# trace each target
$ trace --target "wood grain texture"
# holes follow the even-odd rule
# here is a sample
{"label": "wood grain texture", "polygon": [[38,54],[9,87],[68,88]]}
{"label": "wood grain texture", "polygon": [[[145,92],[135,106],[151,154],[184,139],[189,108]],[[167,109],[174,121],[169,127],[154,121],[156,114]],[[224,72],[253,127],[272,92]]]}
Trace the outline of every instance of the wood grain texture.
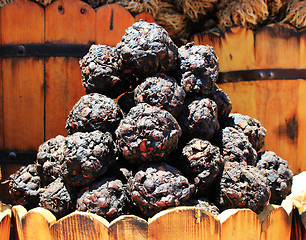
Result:
{"label": "wood grain texture", "polygon": [[257,68],[298,68],[300,65],[300,48],[299,37],[296,29],[286,24],[272,24],[262,28],[255,33],[255,54],[256,64]]}
{"label": "wood grain texture", "polygon": [[108,240],[108,229],[109,223],[105,219],[94,214],[78,212],[75,212],[59,220],[51,226],[51,231],[53,239],[70,240]]}
{"label": "wood grain texture", "polygon": [[45,139],[47,140],[54,137],[58,135],[66,136],[67,132],[65,128],[66,121],[68,115],[75,103],[79,100],[81,96],[85,95],[85,89],[81,82],[81,72],[77,58],[65,57],[52,57],[47,59],[45,63],[46,74],[45,75],[46,86],[45,93],[46,97],[45,106],[45,115],[46,119],[45,124]]}
{"label": "wood grain texture", "polygon": [[305,30],[299,32],[300,37],[299,41],[300,39],[300,68],[304,68],[305,70],[306,66],[306,29],[303,29]]}
{"label": "wood grain texture", "polygon": [[306,137],[305,139],[306,133],[306,109],[305,105],[306,101],[306,81],[304,80],[299,80],[299,91],[298,110],[297,109],[298,113],[298,140],[297,138],[298,143],[297,154],[298,158],[298,162],[297,167],[295,170],[297,172],[301,172],[306,170],[306,160],[305,162],[306,154],[306,150],[305,152],[306,144]]}
{"label": "wood grain texture", "polygon": [[265,240],[276,239],[281,240],[290,239],[291,231],[291,218],[292,216],[287,214],[287,212],[282,207],[275,205],[267,205],[269,206],[265,206],[264,210],[262,212],[259,216],[261,220],[262,224],[261,229],[261,240]]}
{"label": "wood grain texture", "polygon": [[4,116],[4,145],[7,150],[35,151],[40,144],[44,141],[44,60],[30,57],[28,58],[3,58],[3,109],[5,113]]}
{"label": "wood grain texture", "polygon": [[261,231],[261,223],[259,218],[256,213],[249,209],[230,209],[222,212],[218,217],[220,221],[221,225],[221,240],[233,240],[231,239],[240,240],[259,240]]}
{"label": "wood grain texture", "polygon": [[207,212],[199,208],[187,207],[177,207],[177,208],[166,210],[156,214],[153,218],[149,220],[148,235],[150,240],[156,239],[160,240],[167,239],[176,239],[185,240],[194,239],[192,240],[201,239],[220,239],[220,223],[216,220],[214,216]]}
{"label": "wood grain texture", "polygon": [[123,216],[119,217],[110,223],[109,228],[109,240],[144,240],[148,239],[148,222],[141,218],[136,216],[131,215],[131,216],[125,215],[127,216]]}
{"label": "wood grain texture", "polygon": [[[2,58],[0,58],[0,150],[3,150],[4,148],[4,132],[3,134],[4,128],[4,121],[3,104],[3,82],[2,65]],[[0,8],[0,43],[2,46],[2,12]]]}
{"label": "wood grain texture", "polygon": [[135,21],[134,17],[130,13],[130,12],[123,7],[117,4],[108,4],[98,8],[96,14],[96,44],[102,44],[111,46],[115,46],[119,42],[120,42],[122,37],[125,33],[125,30],[132,25]]}
{"label": "wood grain texture", "polygon": [[[0,240],[9,240],[10,238],[10,233],[11,221],[11,217],[12,213],[11,212],[11,206],[9,205],[3,205],[1,210],[0,211]],[[1,202],[0,204],[2,204]]]}
{"label": "wood grain texture", "polygon": [[58,0],[47,6],[45,10],[45,39],[47,42],[60,43],[83,44],[95,41],[95,12],[89,5],[84,2],[77,0]]}

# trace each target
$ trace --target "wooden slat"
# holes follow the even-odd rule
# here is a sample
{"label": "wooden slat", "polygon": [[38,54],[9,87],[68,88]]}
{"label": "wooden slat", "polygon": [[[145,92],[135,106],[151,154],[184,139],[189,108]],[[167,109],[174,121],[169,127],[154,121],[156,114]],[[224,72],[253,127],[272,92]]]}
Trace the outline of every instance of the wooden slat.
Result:
{"label": "wooden slat", "polygon": [[[2,58],[0,58],[0,150],[3,150],[4,148],[4,133],[3,135],[4,127],[3,125],[4,123],[3,104],[3,87],[2,89],[3,83],[2,66]],[[0,8],[0,43],[2,46],[2,12]]]}
{"label": "wooden slat", "polygon": [[66,136],[67,132],[65,128],[67,117],[74,104],[79,100],[81,96],[86,94],[81,82],[81,72],[77,58],[63,57],[53,57],[46,60],[46,73],[45,77],[46,85],[46,101],[45,106],[46,124],[45,141],[60,134]]}
{"label": "wooden slat", "polygon": [[271,24],[259,30],[255,33],[255,54],[256,64],[257,68],[298,68],[300,65],[300,50],[299,37],[296,29],[285,24]]}
{"label": "wooden slat", "polygon": [[116,4],[107,4],[97,9],[96,16],[96,43],[105,45],[114,46],[121,41],[122,36],[125,34],[125,30],[133,24],[135,20],[128,10],[121,6]]}
{"label": "wooden slat", "polygon": [[[3,95],[4,137],[4,148],[10,150],[18,149],[19,150],[36,150],[38,145],[43,140],[44,130],[44,121],[43,104],[44,100],[43,89],[43,76],[44,72],[43,65],[43,61],[35,58],[3,58],[2,63]],[[44,41],[44,9],[34,2],[22,0],[16,0],[6,5],[1,11],[1,24],[2,44],[39,43]]]}
{"label": "wooden slat", "polygon": [[3,86],[4,122],[4,139],[5,149],[9,150],[13,150],[17,149],[26,151],[37,150],[37,147],[44,141],[44,81],[44,60],[34,58],[7,58],[3,59]]}
{"label": "wooden slat", "polygon": [[[46,119],[45,124],[45,141],[60,134],[67,135],[65,128],[66,119],[71,109],[81,96],[85,94],[85,90],[81,83],[81,72],[78,58],[68,57],[51,57],[46,59],[45,64],[45,78],[46,86],[45,115]],[[58,43],[81,44],[86,44],[95,40],[95,12],[91,7],[82,1],[68,0],[60,0],[53,3],[46,8],[46,19],[45,17],[46,32],[45,37],[48,42]]]}
{"label": "wooden slat", "polygon": [[14,223],[13,227],[15,234],[14,236],[15,240],[25,240],[23,236],[22,220],[22,217],[26,215],[27,211],[24,207],[20,205],[17,205],[12,207],[12,211],[14,219]]}
{"label": "wooden slat", "polygon": [[297,152],[298,160],[297,165],[296,172],[301,172],[306,170],[306,160],[305,162],[306,154],[306,150],[305,152],[306,146],[306,137],[305,139],[306,133],[306,80],[300,80],[299,83],[299,91],[298,110],[298,124],[299,122],[298,129],[298,145]]}
{"label": "wooden slat", "polygon": [[148,222],[141,218],[133,215],[129,216],[125,215],[127,216],[122,216],[117,218],[109,224],[109,240],[147,240],[148,238]]}
{"label": "wooden slat", "polygon": [[75,212],[59,220],[51,226],[51,230],[52,236],[54,240],[96,240],[108,240],[108,229],[109,223],[105,219],[94,214],[78,212]]}
{"label": "wooden slat", "polygon": [[239,27],[234,27],[229,31],[224,33],[224,37],[221,38],[222,51],[220,52],[219,59],[220,67],[220,71],[229,71],[240,70],[251,69],[255,66],[254,43],[254,32],[245,28]]}
{"label": "wooden slat", "polygon": [[177,208],[166,210],[161,212],[157,214],[151,219],[149,219],[148,235],[150,240],[156,239],[160,240],[167,239],[194,240],[199,239],[220,239],[220,224],[218,220],[214,216],[207,212],[199,208],[185,207],[177,207]]}
{"label": "wooden slat", "polygon": [[297,113],[299,96],[299,81],[295,80],[266,80],[262,81],[256,81],[256,96],[257,112],[255,116],[267,130],[265,141],[265,150],[274,151],[276,154],[289,162],[290,169],[294,172],[298,171],[297,153],[298,131],[298,125],[299,125]]}
{"label": "wooden slat", "polygon": [[7,205],[3,205],[2,208],[2,210],[0,210],[0,240],[8,240],[10,239],[10,235],[11,219],[11,206]]}
{"label": "wooden slat", "polygon": [[256,86],[255,82],[249,82],[226,83],[219,84],[219,86],[229,97],[232,103],[232,113],[239,113],[245,115],[247,115],[254,118],[256,117],[256,105],[257,107],[256,98]]}
{"label": "wooden slat", "polygon": [[24,240],[42,240],[40,239],[48,240],[52,240],[52,236],[51,235],[49,226],[56,221],[56,219],[54,215],[49,211],[45,209],[41,208],[36,208],[27,212],[27,214],[22,217],[21,221]]}
{"label": "wooden slat", "polygon": [[261,227],[261,223],[259,218],[256,213],[249,209],[229,209],[222,212],[218,217],[220,221],[221,225],[221,240],[260,240]]}
{"label": "wooden slat", "polygon": [[304,31],[300,31],[299,36],[300,34],[300,40],[299,38],[300,42],[300,68],[304,68],[305,70],[306,66],[306,29],[302,30]]}
{"label": "wooden slat", "polygon": [[1,15],[2,19],[1,23],[2,35],[2,44],[6,44],[35,43],[42,43],[44,40],[44,9],[36,3],[31,1],[23,0],[16,0],[11,2],[1,9]]}
{"label": "wooden slat", "polygon": [[291,215],[288,215],[285,210],[281,207],[276,205],[267,205],[269,206],[265,206],[264,210],[259,214],[259,217],[262,222],[261,233],[261,240],[267,240],[274,239],[283,240],[290,239],[291,231]]}

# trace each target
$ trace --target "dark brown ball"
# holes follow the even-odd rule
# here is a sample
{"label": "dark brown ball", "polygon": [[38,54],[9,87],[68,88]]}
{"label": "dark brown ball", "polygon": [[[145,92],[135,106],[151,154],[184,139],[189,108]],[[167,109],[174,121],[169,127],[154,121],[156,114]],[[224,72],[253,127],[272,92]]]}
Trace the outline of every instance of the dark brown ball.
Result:
{"label": "dark brown ball", "polygon": [[180,69],[181,75],[181,85],[186,93],[195,93],[207,95],[212,91],[218,76],[218,71],[219,67],[218,58],[215,53],[212,47],[208,46],[200,45],[196,45],[192,42],[193,43],[188,43],[179,48]]}
{"label": "dark brown ball", "polygon": [[123,183],[119,180],[114,178],[107,178],[94,183],[88,187],[84,188],[79,195],[77,202],[76,209],[80,211],[88,212],[96,214],[105,218],[110,221],[121,215],[125,215],[129,214],[130,208],[130,204],[126,188]]}
{"label": "dark brown ball", "polygon": [[76,132],[91,132],[97,130],[104,132],[109,132],[113,134],[115,130],[118,126],[120,121],[123,117],[123,113],[121,109],[117,103],[112,99],[100,94],[96,93],[92,93],[87,95],[82,96],[78,102],[74,106],[70,112],[67,119],[66,124],[66,128],[69,135],[70,135]]}
{"label": "dark brown ball", "polygon": [[167,111],[158,108],[145,103],[141,103],[132,108],[124,119],[120,123],[115,133],[116,133],[117,143],[125,159],[132,163],[139,163],[149,161],[160,161],[160,159],[166,156],[176,148],[179,138],[181,135],[181,129],[175,118]]}
{"label": "dark brown ball", "polygon": [[269,202],[271,191],[266,177],[262,175],[261,171],[257,168],[253,166],[246,165],[240,164],[236,162],[229,162],[225,164],[223,173],[221,178],[220,189],[218,200],[219,204],[222,209],[235,208],[249,208],[256,212],[260,211],[263,206]]}
{"label": "dark brown ball", "polygon": [[158,72],[165,72],[173,70],[177,67],[178,53],[177,47],[172,40],[167,32],[161,27],[155,23],[149,23],[144,21],[140,21],[133,24],[131,27],[127,28],[125,33],[122,38],[121,42],[118,43],[116,47],[122,59],[123,68],[126,73],[132,73],[142,78],[150,76]]}
{"label": "dark brown ball", "polygon": [[193,192],[193,186],[189,184],[188,179],[182,175],[177,169],[170,166],[164,163],[160,163],[162,164],[147,165],[140,169],[131,179],[129,185],[129,190],[133,202],[141,211],[146,217],[150,217],[162,210],[167,208],[181,205],[188,200],[188,199]]}
{"label": "dark brown ball", "polygon": [[265,151],[258,154],[258,161],[256,167],[260,169],[262,174],[267,177],[268,181],[268,185],[270,186],[271,190],[271,196],[270,203],[275,204],[279,204],[279,206],[284,198],[291,193],[292,182],[293,178],[293,174],[289,167],[288,162],[275,154],[274,152],[270,151]]}
{"label": "dark brown ball", "polygon": [[147,103],[153,106],[155,106],[168,111],[175,117],[178,115],[182,108],[184,101],[186,95],[184,91],[177,83],[175,79],[165,74],[160,73],[150,77],[146,78],[146,80],[135,88],[134,93],[136,103]]}
{"label": "dark brown ball", "polygon": [[97,130],[92,132],[86,133],[78,132],[71,135],[66,138],[66,147],[64,153],[64,157],[61,161],[61,168],[63,176],[65,180],[69,186],[82,186],[87,185],[94,181],[96,178],[101,176],[106,173],[109,167],[116,161],[117,157],[117,149],[113,141],[111,134],[107,132],[103,133]]}

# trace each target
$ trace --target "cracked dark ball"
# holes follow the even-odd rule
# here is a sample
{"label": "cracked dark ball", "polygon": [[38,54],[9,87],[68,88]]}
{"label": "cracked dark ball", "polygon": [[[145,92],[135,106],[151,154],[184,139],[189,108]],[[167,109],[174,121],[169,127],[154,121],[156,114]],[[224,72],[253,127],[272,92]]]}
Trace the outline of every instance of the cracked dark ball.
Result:
{"label": "cracked dark ball", "polygon": [[118,43],[116,47],[122,59],[123,68],[125,73],[132,73],[141,78],[147,77],[159,72],[167,72],[176,69],[178,58],[178,51],[177,47],[172,40],[166,30],[155,23],[149,23],[144,21],[140,21],[133,24],[131,27],[127,28],[125,33],[122,38],[121,42]]}
{"label": "cracked dark ball", "polygon": [[193,97],[193,98],[186,99],[181,113],[178,117],[178,121],[182,129],[185,138],[189,140],[193,138],[201,138],[208,139],[212,138],[214,134],[218,131],[220,127],[219,122],[217,116],[217,106],[215,102],[208,98]]}
{"label": "cracked dark ball", "polygon": [[223,159],[221,154],[219,148],[211,144],[209,141],[200,139],[194,138],[183,148],[181,156],[182,160],[182,171],[190,180],[190,182],[194,183],[197,189],[200,194],[205,192],[216,180],[220,175],[224,165]]}
{"label": "cracked dark ball", "polygon": [[259,151],[264,145],[265,136],[267,131],[261,124],[258,120],[248,116],[237,113],[232,113],[234,114],[230,114],[228,119],[226,120],[225,125],[228,126],[233,127],[237,129],[241,129],[243,132],[248,138],[253,147],[256,151]]}
{"label": "cracked dark ball", "polygon": [[121,71],[121,61],[118,53],[115,47],[104,45],[92,45],[89,50],[89,52],[79,61],[82,73],[82,83],[85,88],[86,93],[94,93],[92,92],[100,93],[112,98],[115,98],[124,92],[129,88],[130,83],[124,79],[120,77]]}
{"label": "cracked dark ball", "polygon": [[40,188],[41,194],[38,206],[42,207],[48,210],[53,213],[56,217],[57,219],[61,218],[65,216],[74,210],[74,197],[66,186],[64,182],[61,178],[57,178],[56,180],[44,188]]}
{"label": "cracked dark ball", "polygon": [[193,192],[193,186],[189,184],[188,179],[181,174],[180,171],[164,163],[159,164],[155,164],[147,165],[141,168],[131,179],[128,184],[129,188],[130,195],[133,202],[141,211],[146,217],[150,217],[162,210],[171,207],[175,207],[184,204],[189,198]]}
{"label": "cracked dark ball", "polygon": [[40,145],[38,149],[36,165],[37,169],[38,172],[41,177],[41,181],[43,186],[47,186],[48,185],[62,175],[61,169],[60,166],[60,162],[63,157],[63,153],[65,148],[65,142],[66,138],[61,135],[59,135],[54,138],[52,138]]}
{"label": "cracked dark ball", "polygon": [[265,151],[258,154],[258,161],[256,167],[260,169],[262,174],[267,177],[269,185],[271,189],[271,196],[270,203],[280,205],[283,199],[285,199],[287,195],[291,193],[292,182],[293,178],[293,174],[289,167],[288,162],[275,154],[274,152],[270,151]]}
{"label": "cracked dark ball", "polygon": [[255,149],[254,149],[246,136],[242,131],[243,130],[238,130],[232,127],[226,127],[221,131],[222,133],[222,154],[225,162],[236,162],[234,161],[241,163],[245,162],[246,164],[254,166],[256,165],[257,157],[257,153]]}
{"label": "cracked dark ball", "polygon": [[184,101],[186,95],[184,91],[177,83],[175,79],[163,73],[159,73],[151,77],[146,78],[146,80],[135,88],[134,93],[136,103],[147,103],[153,106],[155,106],[168,111],[175,117],[178,115],[182,108]]}
{"label": "cracked dark ball", "polygon": [[111,134],[107,132],[103,133],[97,130],[92,132],[86,133],[78,132],[71,135],[66,138],[66,147],[64,153],[64,157],[61,161],[61,168],[63,176],[65,180],[69,186],[83,186],[89,184],[99,177],[106,173],[108,169],[117,159],[117,149],[112,138]]}
{"label": "cracked dark ball", "polygon": [[117,143],[125,159],[132,163],[139,163],[149,161],[160,161],[160,159],[166,156],[175,149],[181,135],[181,129],[175,118],[167,111],[158,108],[145,103],[141,103],[132,108],[124,119],[120,123],[116,131],[116,135]]}
{"label": "cracked dark ball", "polygon": [[113,178],[108,178],[94,183],[88,187],[84,188],[79,195],[77,202],[76,209],[80,211],[93,213],[103,217],[109,221],[110,221],[121,215],[125,215],[129,214],[130,210],[130,204],[126,187],[120,180]]}
{"label": "cracked dark ball", "polygon": [[229,162],[225,164],[225,165],[220,184],[220,190],[218,198],[218,202],[220,206],[223,210],[231,208],[249,208],[255,212],[261,211],[263,206],[269,202],[271,191],[266,177],[262,175],[261,171],[257,168],[253,166],[246,165],[240,164],[237,162]]}
{"label": "cracked dark ball", "polygon": [[69,135],[70,135],[76,132],[91,132],[97,130],[104,132],[109,132],[113,134],[115,130],[118,126],[120,121],[123,117],[123,113],[119,105],[115,101],[110,98],[100,94],[96,93],[92,93],[87,95],[82,96],[78,102],[74,105],[68,116],[66,123],[66,128]]}
{"label": "cracked dark ball", "polygon": [[26,166],[23,166],[15,173],[9,176],[9,193],[12,195],[14,204],[18,205],[22,205],[28,210],[36,207],[39,201],[40,195],[40,190],[41,182],[39,174],[36,169],[36,164],[30,164]]}
{"label": "cracked dark ball", "polygon": [[182,46],[178,49],[180,62],[181,81],[181,85],[186,93],[199,94],[205,95],[210,94],[213,88],[218,76],[218,71],[219,67],[218,58],[215,53],[212,47],[208,46],[200,45],[196,45],[192,42]]}

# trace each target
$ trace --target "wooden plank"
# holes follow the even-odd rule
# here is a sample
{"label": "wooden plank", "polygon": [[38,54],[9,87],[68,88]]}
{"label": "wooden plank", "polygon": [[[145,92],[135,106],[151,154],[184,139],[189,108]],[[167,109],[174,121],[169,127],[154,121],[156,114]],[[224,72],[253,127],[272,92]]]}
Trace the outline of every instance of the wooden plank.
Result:
{"label": "wooden plank", "polygon": [[44,141],[44,81],[44,61],[41,59],[30,57],[32,58],[7,58],[3,59],[3,85],[4,121],[4,139],[5,149],[10,150],[33,151],[37,150],[38,146]]}
{"label": "wooden plank", "polygon": [[36,3],[31,1],[23,0],[16,0],[11,2],[1,9],[1,15],[2,19],[1,23],[2,37],[2,44],[6,44],[35,43],[42,43],[44,40],[44,9]]}
{"label": "wooden plank", "polygon": [[130,12],[123,7],[117,4],[108,4],[98,8],[96,14],[96,43],[105,45],[114,46],[121,41],[122,36],[125,34],[125,30],[132,25],[135,21],[134,17],[130,13]]}
{"label": "wooden plank", "polygon": [[256,81],[256,98],[257,110],[256,117],[267,130],[265,141],[265,150],[269,150],[274,152],[279,156],[288,161],[290,169],[295,173],[298,171],[297,152],[298,132],[299,120],[297,115],[299,96],[299,81],[295,80],[265,80],[261,81]]}
{"label": "wooden plank", "polygon": [[[4,121],[3,104],[3,83],[2,66],[2,58],[0,58],[0,150],[3,150],[4,148]],[[0,9],[0,44],[2,45],[2,12],[1,10],[3,9]]]}
{"label": "wooden plank", "polygon": [[260,69],[261,68],[299,68],[300,64],[300,48],[299,37],[296,29],[285,24],[272,24],[262,28],[255,33],[255,51],[256,67]]}
{"label": "wooden plank", "polygon": [[63,218],[62,218],[56,222],[51,226],[51,230],[52,236],[54,240],[58,239],[65,240],[108,240],[108,229],[109,223],[105,219],[94,214],[88,213],[79,212],[75,212]]}
{"label": "wooden plank", "polygon": [[[45,94],[45,141],[58,135],[67,135],[65,128],[66,119],[71,109],[81,96],[85,94],[85,90],[81,83],[81,72],[78,58],[68,57],[50,57],[45,60],[45,81],[46,85]],[[95,12],[91,7],[82,1],[68,0],[61,0],[53,3],[46,8],[46,17],[45,21],[46,29],[46,33],[45,37],[47,42],[77,44],[86,44],[95,40]]]}
{"label": "wooden plank", "polygon": [[65,57],[51,57],[45,62],[46,70],[45,80],[46,82],[46,93],[45,114],[46,118],[45,129],[45,141],[58,135],[62,135],[66,136],[67,132],[65,128],[67,117],[74,104],[79,100],[81,96],[86,94],[85,89],[82,85],[81,80],[81,72],[77,58]]}
{"label": "wooden plank", "polygon": [[303,29],[305,30],[299,32],[300,37],[299,41],[300,39],[300,68],[306,68],[306,29]]}
{"label": "wooden plank", "polygon": [[153,218],[149,219],[148,234],[148,238],[151,240],[156,239],[160,240],[167,239],[193,240],[200,239],[220,239],[220,223],[214,216],[207,212],[199,208],[191,207],[179,207],[163,211],[155,215]]}
{"label": "wooden plank", "polygon": [[60,43],[85,44],[95,41],[95,12],[89,5],[84,2],[77,0],[58,0],[47,6],[45,10],[45,39],[47,42]]}
{"label": "wooden plank", "polygon": [[229,209],[224,211],[218,216],[218,220],[220,220],[221,226],[221,240],[233,240],[231,239],[240,240],[260,240],[261,224],[260,220],[256,213],[249,209]]}
{"label": "wooden plank", "polygon": [[151,23],[155,22],[155,20],[153,16],[150,13],[146,12],[142,12],[144,13],[137,14],[135,17],[135,22],[137,22],[141,20]]}
{"label": "wooden plank", "polygon": [[269,205],[265,206],[263,211],[259,214],[259,217],[262,223],[261,230],[261,240],[269,240],[271,239],[286,240],[290,239],[291,231],[291,215],[289,216],[286,212],[281,206],[273,205]]}
{"label": "wooden plank", "polygon": [[10,235],[11,219],[11,214],[12,216],[11,210],[11,206],[9,205],[3,205],[2,210],[0,210],[0,240],[8,240],[10,239]]}
{"label": "wooden plank", "polygon": [[17,205],[12,207],[13,219],[13,228],[15,233],[14,236],[15,240],[25,240],[23,236],[22,221],[21,222],[22,217],[26,215],[27,211],[24,207],[20,205]]}
{"label": "wooden plank", "polygon": [[300,80],[299,83],[299,90],[298,111],[298,121],[299,125],[298,126],[298,142],[297,157],[298,155],[297,163],[297,167],[296,172],[299,172],[306,171],[306,163],[304,160],[306,156],[306,150],[305,152],[306,145],[306,141],[305,137],[306,131],[306,109],[305,105],[306,101],[306,80]]}
{"label": "wooden plank", "polygon": [[256,109],[257,105],[256,98],[256,84],[253,80],[249,82],[245,82],[227,83],[218,84],[221,89],[228,95],[232,103],[232,113],[239,113],[245,115],[247,115],[251,117],[256,118]]}
{"label": "wooden plank", "polygon": [[221,37],[221,42],[222,50],[219,55],[220,71],[231,71],[238,70],[253,69],[255,65],[254,44],[254,32],[248,29],[240,27],[235,27],[230,29],[230,31],[225,32],[224,37]]}
{"label": "wooden plank", "polygon": [[52,236],[51,235],[49,226],[56,221],[56,219],[54,215],[49,211],[43,208],[38,207],[40,208],[35,208],[29,211],[22,217],[21,221],[24,240],[42,240],[40,239],[48,240],[52,240]]}
{"label": "wooden plank", "polygon": [[130,215],[131,216],[126,215],[117,218],[109,224],[109,240],[147,240],[148,238],[148,222],[141,218],[136,216]]}

